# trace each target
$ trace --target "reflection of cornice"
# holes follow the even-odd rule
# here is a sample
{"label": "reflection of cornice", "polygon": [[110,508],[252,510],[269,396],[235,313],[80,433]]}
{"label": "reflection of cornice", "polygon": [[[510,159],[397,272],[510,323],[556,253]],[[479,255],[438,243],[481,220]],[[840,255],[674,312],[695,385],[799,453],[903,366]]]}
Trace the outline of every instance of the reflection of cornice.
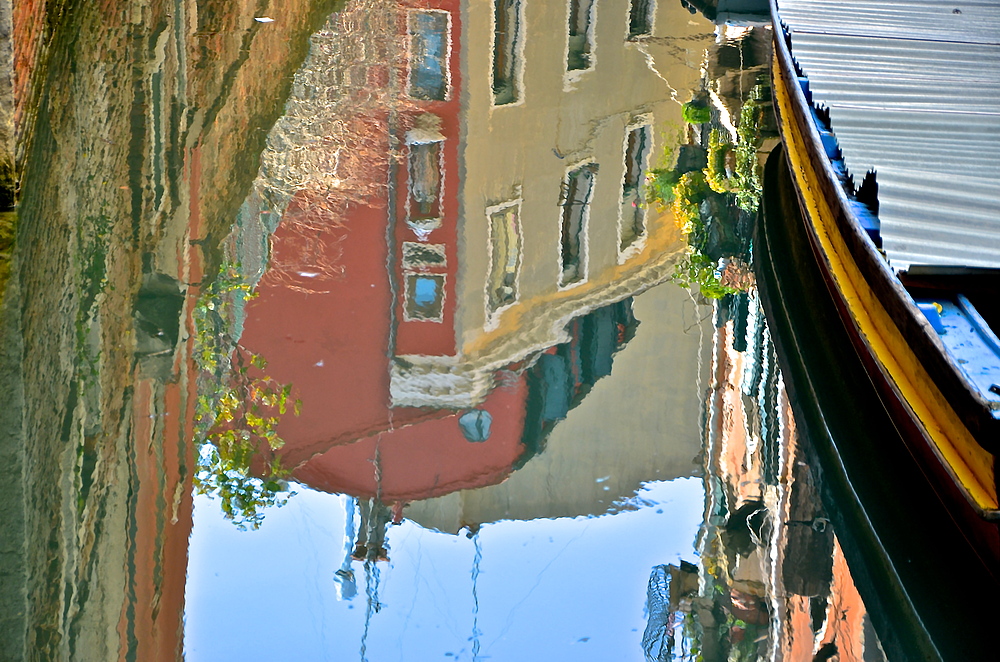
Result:
{"label": "reflection of cornice", "polygon": [[483,400],[492,388],[493,381],[491,372],[477,369],[467,364],[460,363],[453,357],[417,356],[396,356],[390,368],[390,393],[393,406],[426,407],[439,407],[457,409],[475,406]]}
{"label": "reflection of cornice", "polygon": [[393,406],[465,408],[476,406],[484,400],[493,386],[492,372],[570,339],[566,327],[571,320],[601,307],[640,293],[670,278],[684,244],[669,212],[655,221],[645,248],[636,258],[625,264],[609,268],[586,283],[569,290],[554,291],[517,303],[504,312],[497,329],[482,334],[466,346],[463,357],[404,356],[395,358],[390,371],[390,388]]}

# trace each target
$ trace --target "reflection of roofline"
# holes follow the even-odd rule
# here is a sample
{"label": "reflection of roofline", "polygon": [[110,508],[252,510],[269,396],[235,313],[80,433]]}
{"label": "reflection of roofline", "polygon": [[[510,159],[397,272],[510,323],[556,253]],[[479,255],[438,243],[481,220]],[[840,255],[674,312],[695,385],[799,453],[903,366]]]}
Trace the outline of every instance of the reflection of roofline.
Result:
{"label": "reflection of roofline", "polygon": [[[390,390],[393,406],[468,408],[480,405],[493,387],[493,372],[554,346],[571,340],[567,330],[569,322],[602,307],[636,295],[671,278],[679,251],[668,248],[651,252],[648,260],[637,267],[619,266],[613,272],[611,281],[575,296],[558,293],[534,298],[512,307],[506,314],[516,318],[516,328],[505,334],[499,334],[494,342],[473,350],[465,360],[452,357],[410,356],[395,357],[390,368]],[[672,225],[672,217],[664,220]]]}

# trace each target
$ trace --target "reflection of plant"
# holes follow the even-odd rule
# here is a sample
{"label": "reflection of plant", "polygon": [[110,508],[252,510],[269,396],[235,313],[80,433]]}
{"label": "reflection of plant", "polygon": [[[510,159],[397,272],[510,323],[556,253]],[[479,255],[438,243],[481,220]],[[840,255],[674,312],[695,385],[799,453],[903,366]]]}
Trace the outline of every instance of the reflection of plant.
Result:
{"label": "reflection of plant", "polygon": [[736,289],[722,284],[716,264],[707,256],[697,252],[690,252],[676,266],[673,281],[683,287],[697,287],[702,296],[712,299],[719,299],[729,294],[736,293]]}
{"label": "reflection of plant", "polygon": [[720,129],[711,129],[708,152],[708,164],[705,170],[706,180],[712,190],[718,193],[725,193],[731,191],[733,187],[727,169],[727,158],[733,150],[733,144],[727,140],[725,135]]}
{"label": "reflection of plant", "polygon": [[693,171],[681,175],[673,191],[673,199],[672,208],[675,219],[684,234],[688,235],[696,230],[702,223],[700,216],[700,205],[709,195],[711,191],[702,172]]}
{"label": "reflection of plant", "polygon": [[690,124],[701,124],[708,123],[711,119],[711,110],[705,102],[701,101],[689,101],[683,105],[682,112],[684,121]]}
{"label": "reflection of plant", "polygon": [[745,211],[756,212],[762,192],[761,168],[757,156],[762,139],[760,126],[766,110],[766,102],[762,101],[765,85],[758,85],[753,88],[748,99],[741,108],[739,124],[737,128],[738,141],[735,150],[735,171],[732,179],[738,205]]}
{"label": "reflection of plant", "polygon": [[[235,310],[254,296],[234,265],[224,265],[218,277],[199,299],[194,315],[197,330],[194,349],[195,361],[201,372],[195,418],[196,441],[199,447],[198,466],[194,481],[198,493],[219,496],[224,514],[241,529],[260,527],[265,507],[284,505],[290,495],[280,495],[286,490],[284,480],[289,474],[277,457],[262,467],[263,477],[253,476],[251,465],[262,450],[275,451],[285,444],[276,431],[280,418],[289,408],[292,385],[281,383],[263,373],[266,363],[263,358],[237,345],[230,331],[235,321]],[[301,403],[294,401],[292,408],[298,414]]]}
{"label": "reflection of plant", "polygon": [[650,170],[647,176],[646,187],[646,198],[661,208],[666,208],[667,204],[673,200],[674,196],[674,189],[679,179],[679,175],[675,168],[656,168]]}

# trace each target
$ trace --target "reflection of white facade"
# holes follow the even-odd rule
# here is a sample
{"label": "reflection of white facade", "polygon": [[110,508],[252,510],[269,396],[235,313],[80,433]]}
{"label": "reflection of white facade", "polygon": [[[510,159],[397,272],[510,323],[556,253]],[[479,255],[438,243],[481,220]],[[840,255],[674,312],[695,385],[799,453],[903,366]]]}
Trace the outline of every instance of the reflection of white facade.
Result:
{"label": "reflection of white facade", "polygon": [[[702,55],[713,38],[712,25],[693,17],[677,3],[630,0],[573,0],[567,3],[514,0],[473,0],[463,5],[459,31],[461,115],[458,196],[458,261],[455,288],[455,356],[399,355],[392,368],[393,404],[423,406],[471,406],[482,400],[492,383],[489,373],[560,341],[566,321],[608,303],[625,298],[669,277],[681,243],[671,220],[644,206],[641,182],[664,148],[664,136],[682,127],[680,104],[697,84]],[[669,38],[656,34],[660,26],[671,29]],[[511,211],[502,224],[496,217],[500,210]]]}

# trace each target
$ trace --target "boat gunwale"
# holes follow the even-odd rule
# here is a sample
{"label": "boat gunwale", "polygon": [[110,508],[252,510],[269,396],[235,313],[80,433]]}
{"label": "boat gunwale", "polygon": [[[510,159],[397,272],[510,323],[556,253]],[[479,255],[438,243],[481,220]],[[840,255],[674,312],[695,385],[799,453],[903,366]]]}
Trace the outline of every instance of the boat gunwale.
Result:
{"label": "boat gunwale", "polygon": [[[824,197],[837,203],[836,224],[856,264],[916,356],[981,447],[995,456],[1000,449],[1000,420],[994,414],[994,407],[949,356],[947,348],[930,323],[918,309],[912,297],[868,235],[851,207],[849,200],[830,161],[826,156],[815,128],[804,136],[813,155],[823,155],[823,159],[813,159],[822,162]],[[786,26],[781,19],[776,0],[770,0],[774,30],[775,53],[781,57],[789,72],[794,72],[796,66],[790,49],[782,38]],[[790,86],[793,99],[808,110],[811,106],[798,86]]]}
{"label": "boat gunwale", "polygon": [[[963,408],[956,408],[954,396],[957,381],[961,393],[972,395],[970,386],[955,364],[949,360],[943,344],[861,226],[822,144],[812,117],[811,107],[799,83],[798,71],[786,42],[785,27],[777,11],[776,0],[771,0],[772,11],[775,67],[772,71],[772,78],[782,77],[793,116],[789,120],[800,125],[800,137],[813,169],[818,171],[815,183],[832,216],[832,229],[837,232],[863,282],[906,344],[905,349],[925,372],[949,412],[942,410],[943,415],[953,414],[971,437],[968,441],[990,453],[992,444],[984,442],[985,426],[969,426],[968,398]],[[900,419],[914,438],[921,438],[925,448],[913,448],[912,452],[927,459],[928,451],[965,497],[966,501],[979,517],[989,520],[1000,520],[1000,509],[992,505],[996,500],[996,478],[987,486],[980,477],[973,481],[981,494],[977,497],[971,493],[969,483],[960,477],[923,419],[915,410],[857,320],[851,304],[846,298],[816,228],[807,222],[807,235],[828,287],[860,357],[866,364],[872,377],[878,376],[886,404],[904,416]],[[974,478],[970,463],[954,440],[946,438],[952,449]],[[801,206],[809,218],[808,207],[802,198],[803,192],[796,186]],[[942,371],[952,377],[943,384],[939,381]],[[780,109],[776,107],[780,126],[786,131]],[[940,478],[939,473],[930,468],[928,478]],[[928,362],[924,357],[930,350],[933,361]],[[931,402],[938,399],[931,393]]]}

